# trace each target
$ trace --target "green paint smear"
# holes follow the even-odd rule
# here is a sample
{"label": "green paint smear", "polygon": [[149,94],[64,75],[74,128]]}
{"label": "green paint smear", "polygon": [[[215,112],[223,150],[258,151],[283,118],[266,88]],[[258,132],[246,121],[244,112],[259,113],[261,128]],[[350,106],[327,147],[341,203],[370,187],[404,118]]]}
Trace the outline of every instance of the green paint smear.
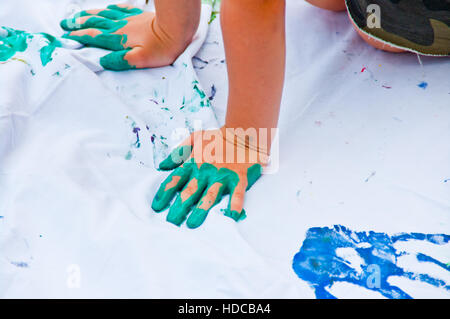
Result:
{"label": "green paint smear", "polygon": [[218,14],[219,14],[219,11],[212,11],[210,20],[209,20],[208,24],[210,24],[216,19]]}
{"label": "green paint smear", "polygon": [[1,39],[0,50],[0,61],[6,61],[12,57],[18,52],[24,52],[27,48],[28,44],[27,43],[30,35],[24,31],[20,31],[12,29],[5,27],[1,27],[7,31],[7,37]]}
{"label": "green paint smear", "polygon": [[[200,207],[203,202],[201,199],[208,191],[210,187],[216,183],[223,185],[219,189],[215,201],[208,210],[195,208],[187,220],[187,227],[192,228],[199,227],[205,220],[210,209],[220,201],[224,195],[233,194],[234,190],[239,182],[239,177],[237,173],[227,168],[222,168],[218,169],[213,165],[208,163],[204,163],[199,167],[192,158],[184,162],[184,165],[180,167],[182,158],[189,155],[191,150],[191,146],[183,146],[175,149],[167,159],[160,164],[160,168],[171,169],[177,167],[161,185],[154,198],[152,204],[152,209],[157,212],[167,209],[175,195],[186,187],[190,180],[197,179],[197,190],[189,197],[183,201],[180,194],[178,195],[171,207],[167,216],[167,221],[179,226],[186,220],[190,211],[196,206]],[[255,164],[247,169],[247,191],[254,184],[261,175],[262,169],[261,164]],[[244,209],[242,212],[233,211],[227,208],[224,215],[238,221],[244,219],[246,216]],[[179,179],[174,186],[166,190],[167,185],[173,182],[175,177]],[[173,157],[174,153],[178,160],[174,162]]]}
{"label": "green paint smear", "polygon": [[52,61],[52,56],[55,49],[62,46],[60,41],[58,40],[53,36],[45,33],[41,33],[42,37],[43,36],[48,40],[49,44],[45,46],[40,49],[40,56],[42,65],[45,66],[51,61]]}
{"label": "green paint smear", "polygon": [[0,61],[6,61],[12,57],[18,52],[23,52],[27,49],[29,41],[34,37],[39,35],[43,37],[47,40],[48,44],[40,49],[40,57],[42,66],[46,66],[52,60],[52,56],[56,48],[62,46],[60,41],[50,34],[44,33],[31,34],[24,31],[16,30],[5,27],[1,27],[8,32],[6,38],[2,38],[0,41]]}

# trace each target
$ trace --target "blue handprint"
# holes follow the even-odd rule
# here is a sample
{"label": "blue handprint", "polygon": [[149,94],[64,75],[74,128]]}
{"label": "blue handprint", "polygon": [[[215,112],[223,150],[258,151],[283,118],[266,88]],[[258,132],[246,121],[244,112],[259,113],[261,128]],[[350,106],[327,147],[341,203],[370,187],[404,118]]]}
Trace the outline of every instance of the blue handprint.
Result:
{"label": "blue handprint", "polygon": [[[415,240],[426,241],[438,245],[448,244],[450,235],[440,234],[403,233],[391,236],[384,233],[368,232],[355,232],[343,226],[337,225],[332,228],[322,227],[317,227],[309,229],[300,251],[293,258],[293,269],[300,278],[308,282],[314,289],[317,298],[336,298],[326,288],[331,287],[334,282],[346,282],[358,285],[376,291],[389,298],[412,298],[408,294],[399,288],[388,283],[388,277],[393,276],[399,276],[414,280],[418,280],[449,291],[450,287],[445,281],[423,274],[419,274],[404,270],[397,265],[397,258],[407,253],[395,250],[394,243]],[[340,248],[354,249],[363,261],[359,272],[335,252]],[[450,272],[450,266],[424,254],[420,253],[415,256],[419,262],[428,262],[433,263]]]}

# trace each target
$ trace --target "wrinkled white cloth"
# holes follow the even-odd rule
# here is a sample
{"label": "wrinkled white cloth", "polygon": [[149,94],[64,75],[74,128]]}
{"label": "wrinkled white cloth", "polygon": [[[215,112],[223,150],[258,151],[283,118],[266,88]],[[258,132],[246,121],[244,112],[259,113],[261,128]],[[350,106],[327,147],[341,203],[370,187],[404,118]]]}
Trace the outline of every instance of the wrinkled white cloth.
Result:
{"label": "wrinkled white cloth", "polygon": [[[247,194],[245,206],[248,217],[237,223],[221,214],[225,201],[212,210],[202,226],[194,231],[165,222],[166,211],[156,215],[151,209],[150,203],[159,185],[168,174],[155,170],[155,165],[182,137],[185,129],[192,130],[196,119],[202,120],[202,127],[215,127],[223,122],[226,109],[227,84],[225,59],[218,18],[208,24],[212,8],[205,3],[202,8],[202,21],[194,42],[172,67],[121,72],[101,71],[97,58],[105,51],[91,48],[61,48],[46,67],[36,67],[35,75],[30,75],[30,66],[18,60],[0,65],[0,297],[77,298],[81,297],[156,298],[166,297],[179,298],[284,298],[315,297],[308,283],[298,278],[292,269],[292,257],[299,250],[308,228],[340,224],[359,231],[439,233],[450,234],[450,146],[450,84],[448,59],[419,58],[411,54],[387,54],[369,47],[357,36],[344,13],[325,12],[302,2],[287,1],[287,71],[279,127],[279,170],[262,177]],[[63,35],[58,23],[74,8],[75,1],[20,1],[0,2],[0,24],[29,32],[45,32],[57,36]],[[449,297],[449,291],[402,281],[397,284],[414,297]],[[362,297],[367,290],[349,285],[334,288],[337,297]],[[79,1],[81,9],[104,7],[113,1]],[[432,255],[446,264],[450,259],[448,245]],[[187,95],[192,103],[188,110],[179,110]],[[31,47],[22,57],[34,60]],[[198,85],[205,95],[196,95],[193,85]],[[197,108],[202,100],[213,107]],[[403,267],[418,267],[412,261]],[[438,273],[448,283],[447,273]]]}

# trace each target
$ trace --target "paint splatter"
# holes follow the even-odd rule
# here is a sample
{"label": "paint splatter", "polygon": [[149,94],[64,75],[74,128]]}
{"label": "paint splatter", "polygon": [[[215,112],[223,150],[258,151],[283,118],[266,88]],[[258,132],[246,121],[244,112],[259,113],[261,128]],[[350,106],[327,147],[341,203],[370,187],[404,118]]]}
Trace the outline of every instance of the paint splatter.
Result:
{"label": "paint splatter", "polygon": [[[131,148],[134,149],[139,149],[141,146],[141,142],[139,133],[141,129],[138,127],[136,123],[131,117],[127,116],[126,115],[126,120],[129,121],[131,128],[132,134],[135,135],[136,140],[130,144]],[[130,150],[124,155],[125,160],[129,160],[133,157],[133,153],[132,150]]]}
{"label": "paint splatter", "polygon": [[446,183],[450,181],[450,179],[446,179],[442,182]]}
{"label": "paint splatter", "polygon": [[424,90],[428,87],[428,83],[424,81],[423,81],[417,85],[418,87],[424,89]]}
{"label": "paint splatter", "polygon": [[213,100],[215,96],[217,91],[216,92],[216,88],[214,84],[211,86],[211,94],[209,98],[210,102],[211,101]]}
{"label": "paint splatter", "polygon": [[210,20],[209,20],[208,24],[211,24],[216,18],[219,13],[219,11],[212,11]]}
{"label": "paint splatter", "polygon": [[130,151],[129,150],[125,156],[125,160],[131,160],[132,156],[132,152]]}
{"label": "paint splatter", "polygon": [[363,67],[360,72],[361,73],[365,73],[365,72],[369,73],[370,79],[375,82],[379,82],[378,81],[375,77],[373,72],[368,68],[367,67]]}
{"label": "paint splatter", "polygon": [[15,266],[21,268],[27,268],[29,267],[28,263],[24,262],[19,262],[11,261],[10,263]]}
{"label": "paint splatter", "polygon": [[200,70],[205,68],[209,63],[209,62],[198,57],[194,56],[193,59],[193,63],[194,69],[200,69]]}
{"label": "paint splatter", "polygon": [[365,180],[366,183],[374,176],[376,175],[376,171],[373,171]]}
{"label": "paint splatter", "polygon": [[[307,233],[299,252],[293,258],[293,269],[298,276],[309,283],[314,290],[316,297],[325,299],[337,298],[327,290],[336,282],[345,282],[360,286],[380,293],[387,298],[398,299],[408,299],[412,297],[396,286],[391,285],[388,279],[392,276],[404,277],[408,279],[424,282],[436,287],[450,291],[450,286],[444,281],[424,273],[416,273],[405,270],[397,265],[398,257],[412,254],[405,251],[399,251],[393,245],[398,242],[405,242],[411,240],[425,241],[433,244],[440,245],[448,244],[450,240],[450,235],[439,234],[403,233],[391,236],[384,233],[371,232],[355,232],[339,224],[331,228],[325,227],[318,227],[310,228]],[[449,272],[449,266],[423,253],[414,254],[419,262],[425,262],[434,264]]]}
{"label": "paint splatter", "polygon": [[134,127],[133,128],[133,133],[136,134],[136,142],[134,144],[135,147],[139,148],[141,146],[139,134],[140,128],[136,126]]}
{"label": "paint splatter", "polygon": [[194,85],[193,87],[195,91],[202,99],[205,98],[206,95],[205,94],[199,87],[198,85],[198,81],[194,81],[193,83]]}
{"label": "paint splatter", "polygon": [[159,104],[156,100],[152,99],[150,99],[148,100],[156,104],[156,105],[160,105]]}

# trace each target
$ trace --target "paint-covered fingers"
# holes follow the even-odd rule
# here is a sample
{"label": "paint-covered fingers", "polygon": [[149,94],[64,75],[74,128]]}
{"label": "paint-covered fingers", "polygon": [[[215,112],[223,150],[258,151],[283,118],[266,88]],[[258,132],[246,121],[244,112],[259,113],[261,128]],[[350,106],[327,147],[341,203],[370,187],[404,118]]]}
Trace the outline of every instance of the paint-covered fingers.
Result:
{"label": "paint-covered fingers", "polygon": [[110,5],[105,9],[94,9],[90,10],[82,11],[76,14],[75,13],[75,17],[80,17],[84,16],[95,15],[103,17],[107,19],[114,20],[120,20],[136,15],[140,14],[143,12],[141,9],[124,5]]}
{"label": "paint-covered fingers", "polygon": [[84,29],[89,28],[96,28],[104,30],[115,29],[122,26],[121,22],[117,21],[110,20],[103,17],[97,16],[84,16],[82,17],[65,19],[60,22],[60,25],[64,30],[69,31]]}
{"label": "paint-covered fingers", "polygon": [[100,58],[100,63],[104,69],[116,71],[120,71],[134,69],[138,66],[133,63],[132,59],[129,59],[129,55],[134,51],[140,48],[135,48],[133,49],[129,49],[117,51],[112,52]]}
{"label": "paint-covered fingers", "polygon": [[126,12],[119,10],[112,9],[113,7],[114,6],[110,6],[106,9],[96,9],[84,11],[82,11],[74,15],[74,17],[79,17],[96,15],[110,20],[119,20],[124,19],[131,16],[142,13],[143,11],[137,8],[135,8],[134,13]]}
{"label": "paint-covered fingers", "polygon": [[[144,48],[140,47],[133,47],[135,48],[116,51],[108,54],[100,59],[100,64],[106,69],[117,71],[127,70],[141,68],[151,67],[147,61],[149,57]],[[192,147],[184,145],[185,146],[179,146],[166,160],[161,163],[162,167],[159,169],[168,170],[173,169],[185,161],[189,157]]]}
{"label": "paint-covered fingers", "polygon": [[194,178],[189,181],[189,182],[176,199],[174,203],[170,208],[169,212],[167,216],[167,221],[179,226],[186,218],[193,205],[197,203],[203,192],[206,186],[205,181]]}
{"label": "paint-covered fingers", "polygon": [[[102,34],[102,30],[101,30],[94,28],[89,28],[85,29],[75,30],[67,33],[62,36],[64,38],[74,39],[76,38],[78,42],[80,42],[84,44],[90,44],[86,41],[88,41],[88,37],[92,38],[91,41],[93,41],[95,37]],[[82,38],[85,37],[84,39]]]}
{"label": "paint-covered fingers", "polygon": [[166,179],[160,186],[152,202],[152,209],[157,212],[159,212],[165,209],[169,206],[171,201],[179,190],[182,189],[189,180],[191,171],[189,167],[178,167],[173,173],[169,175]]}
{"label": "paint-covered fingers", "polygon": [[126,35],[116,34],[104,33],[99,29],[89,28],[70,32],[70,33],[63,35],[63,38],[66,38],[77,41],[85,45],[90,46],[102,48],[114,51],[119,51],[127,49],[126,44],[127,39]]}
{"label": "paint-covered fingers", "polygon": [[186,223],[189,228],[197,228],[203,223],[207,216],[211,208],[221,200],[223,194],[224,186],[223,184],[216,182],[208,188],[203,196],[193,211],[188,218]]}
{"label": "paint-covered fingers", "polygon": [[143,12],[141,9],[134,7],[130,6],[127,4],[116,4],[112,5],[108,5],[107,8],[111,10],[119,11],[125,13],[129,15],[135,15],[139,14]]}
{"label": "paint-covered fingers", "polygon": [[228,207],[225,211],[224,215],[229,217],[237,221],[244,219],[246,216],[245,211],[243,208],[246,189],[247,183],[239,182],[235,188],[231,192],[230,197],[230,201]]}
{"label": "paint-covered fingers", "polygon": [[173,169],[177,167],[187,160],[190,156],[192,151],[192,137],[188,137],[184,142],[173,150],[166,159],[159,164],[159,169],[164,170],[169,170]]}

